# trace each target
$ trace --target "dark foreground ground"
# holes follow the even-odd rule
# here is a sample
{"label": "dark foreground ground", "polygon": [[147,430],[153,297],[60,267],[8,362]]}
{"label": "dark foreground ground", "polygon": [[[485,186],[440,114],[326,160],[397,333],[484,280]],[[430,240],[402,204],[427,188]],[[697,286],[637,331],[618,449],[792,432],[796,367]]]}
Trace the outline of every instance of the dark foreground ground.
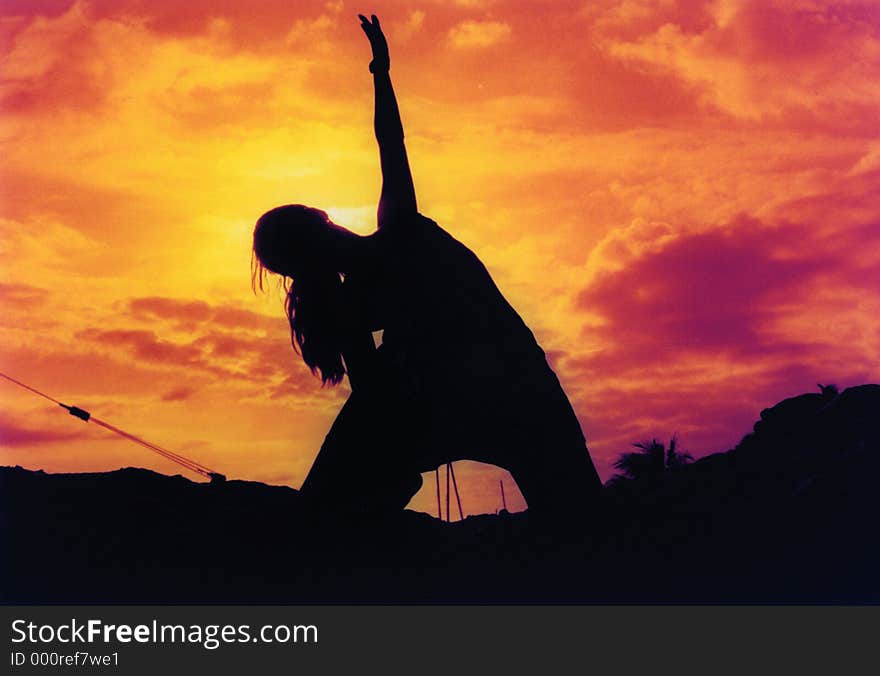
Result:
{"label": "dark foreground ground", "polygon": [[534,524],[528,514],[475,516],[449,525],[421,513],[405,512],[383,522],[327,522],[304,510],[294,489],[240,481],[211,485],[132,468],[99,474],[50,474],[9,467],[0,468],[0,599],[5,602],[269,602],[566,602],[880,602],[880,536],[877,525],[880,503],[880,385],[864,385],[833,396],[808,393],[764,410],[754,430],[734,450],[709,456],[654,481],[623,482],[607,488],[603,510],[593,522]]}

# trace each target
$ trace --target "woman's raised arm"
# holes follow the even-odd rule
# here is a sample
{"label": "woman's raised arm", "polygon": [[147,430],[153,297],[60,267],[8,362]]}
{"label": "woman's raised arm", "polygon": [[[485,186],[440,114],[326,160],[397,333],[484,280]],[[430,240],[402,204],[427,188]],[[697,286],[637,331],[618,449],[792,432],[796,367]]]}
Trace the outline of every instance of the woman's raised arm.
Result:
{"label": "woman's raised arm", "polygon": [[403,221],[417,212],[416,196],[404,142],[403,127],[389,72],[390,62],[388,46],[377,17],[373,14],[370,20],[360,14],[361,26],[370,41],[373,57],[369,67],[374,76],[375,108],[374,126],[380,152],[380,159],[383,181],[378,210],[378,228],[394,222]]}

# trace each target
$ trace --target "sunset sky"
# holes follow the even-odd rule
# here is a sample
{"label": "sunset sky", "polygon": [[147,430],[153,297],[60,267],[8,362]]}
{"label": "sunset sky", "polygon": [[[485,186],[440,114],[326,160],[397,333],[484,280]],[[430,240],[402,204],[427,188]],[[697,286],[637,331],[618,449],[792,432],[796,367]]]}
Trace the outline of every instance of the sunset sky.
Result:
{"label": "sunset sky", "polygon": [[[254,221],[264,210],[283,203],[311,203],[361,234],[373,230],[381,176],[373,133],[370,52],[355,15],[378,13],[387,34],[420,209],[477,252],[545,348],[577,412],[601,476],[610,477],[614,458],[637,440],[678,434],[682,448],[697,456],[735,446],[765,406],[831,381],[842,387],[880,380],[880,8],[876,0],[784,1],[609,0],[534,2],[514,0],[299,1],[3,0],[0,17],[0,370],[96,416],[234,477],[299,486],[348,390],[322,387],[292,350],[279,293],[255,296],[250,289],[250,244]],[[173,464],[0,380],[0,464],[55,471],[103,471],[131,465],[190,475]],[[511,509],[525,506],[507,474],[495,468],[460,462],[456,471],[466,512],[493,511],[499,507],[498,480],[504,477]],[[411,506],[434,511],[433,478]],[[472,383],[492,398],[493,382]]]}

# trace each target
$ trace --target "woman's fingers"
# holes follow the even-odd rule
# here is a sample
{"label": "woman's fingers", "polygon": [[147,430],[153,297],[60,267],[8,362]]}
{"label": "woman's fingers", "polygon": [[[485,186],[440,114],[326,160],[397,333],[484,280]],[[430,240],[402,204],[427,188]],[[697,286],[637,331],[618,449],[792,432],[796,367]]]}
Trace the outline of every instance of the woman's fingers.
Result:
{"label": "woman's fingers", "polygon": [[363,15],[357,15],[361,21],[361,27],[367,35],[371,40],[375,38],[380,31],[377,23],[372,22]]}
{"label": "woman's fingers", "polygon": [[370,41],[374,53],[374,57],[383,63],[387,63],[388,59],[388,47],[378,18],[374,13],[369,20],[363,14],[358,14],[361,24],[362,29]]}
{"label": "woman's fingers", "polygon": [[360,19],[362,27],[366,30],[368,29],[373,29],[376,31],[381,32],[381,26],[378,18],[375,14],[371,15],[371,19],[367,19],[364,15],[358,13],[358,18]]}

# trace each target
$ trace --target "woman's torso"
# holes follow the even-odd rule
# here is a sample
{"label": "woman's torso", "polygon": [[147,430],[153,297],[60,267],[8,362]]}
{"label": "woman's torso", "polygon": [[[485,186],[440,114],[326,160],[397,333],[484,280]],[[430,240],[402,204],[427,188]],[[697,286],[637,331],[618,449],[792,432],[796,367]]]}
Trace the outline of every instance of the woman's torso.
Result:
{"label": "woman's torso", "polygon": [[581,434],[570,405],[533,334],[502,294],[477,256],[431,220],[418,215],[413,222],[377,232],[373,254],[364,266],[348,275],[344,284],[348,301],[371,330],[383,329],[382,354],[409,397],[423,405],[435,438],[440,428],[457,435],[472,436],[477,427],[502,426],[511,433],[543,424],[573,426]]}

